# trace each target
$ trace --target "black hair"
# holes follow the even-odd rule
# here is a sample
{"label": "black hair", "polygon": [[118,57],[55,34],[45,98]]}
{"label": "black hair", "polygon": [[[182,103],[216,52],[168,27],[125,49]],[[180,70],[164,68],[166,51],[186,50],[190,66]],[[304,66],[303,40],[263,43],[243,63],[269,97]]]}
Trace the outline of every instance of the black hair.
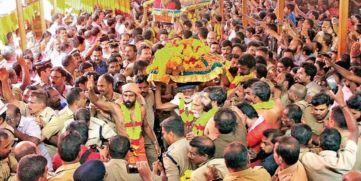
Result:
{"label": "black hair", "polygon": [[249,161],[248,152],[248,150],[246,146],[239,142],[233,142],[229,144],[228,144],[225,149],[224,152],[224,157],[227,168],[229,168],[233,169],[237,171],[241,171],[242,170],[247,169]]}
{"label": "black hair", "polygon": [[294,65],[293,61],[294,63],[293,59],[292,59],[288,57],[284,57],[282,58],[281,58],[279,62],[284,65],[285,68],[287,69],[288,68],[292,69],[294,66]]}
{"label": "black hair", "polygon": [[227,108],[220,108],[216,114],[214,116],[215,126],[219,131],[222,134],[227,134],[232,132],[236,129],[237,125],[237,118],[235,114],[231,109]]}
{"label": "black hair", "polygon": [[72,162],[76,160],[79,155],[80,149],[82,143],[81,142],[82,139],[80,135],[77,131],[67,131],[61,135],[59,139],[58,148],[58,152],[62,160],[66,162]]}
{"label": "black hair", "polygon": [[250,69],[253,69],[251,68],[255,67],[256,63],[255,57],[253,55],[249,54],[246,54],[242,55],[238,61],[239,64],[242,65],[246,66]]}
{"label": "black hair", "polygon": [[75,87],[73,88],[72,88],[68,94],[66,96],[67,103],[70,105],[72,105],[77,101],[80,99],[80,95],[82,91],[80,88],[76,87]]}
{"label": "black hair", "polygon": [[332,108],[332,112],[331,117],[332,115],[332,120],[336,123],[337,127],[343,129],[347,129],[347,126],[346,119],[341,107],[337,106],[336,106]]}
{"label": "black hair", "polygon": [[320,147],[324,150],[329,150],[337,152],[339,150],[341,142],[341,135],[336,129],[332,128],[325,128],[323,132],[321,133],[320,138]]}
{"label": "black hair", "polygon": [[208,95],[211,100],[212,101],[216,101],[218,106],[220,107],[223,106],[223,105],[227,98],[227,93],[225,89],[223,87],[219,86],[212,86],[204,89],[203,91],[208,93]]}
{"label": "black hair", "polygon": [[212,140],[206,136],[196,136],[190,141],[189,145],[192,147],[197,148],[197,150],[198,154],[204,156],[204,155],[208,155],[208,158],[212,158],[213,157],[215,153],[215,149],[216,149],[214,144]]}
{"label": "black hair", "polygon": [[262,64],[256,64],[256,77],[260,79],[262,78],[266,78],[267,76],[268,71],[266,65]]}
{"label": "black hair", "polygon": [[89,129],[86,122],[85,121],[77,120],[78,121],[73,121],[67,126],[66,130],[69,131],[74,131],[78,132],[81,137],[81,141],[82,145],[85,145],[88,140],[89,134],[88,136],[88,131]]}
{"label": "black hair", "polygon": [[252,79],[247,80],[244,82],[242,84],[243,89],[246,89],[251,87],[254,83],[259,81],[261,79],[256,78],[252,78]]}
{"label": "black hair", "polygon": [[347,106],[352,109],[354,109],[360,111],[361,111],[361,92],[357,92],[357,93],[351,96],[346,102]]}
{"label": "black hair", "polygon": [[124,136],[118,135],[114,136],[109,139],[109,153],[112,158],[117,159],[125,159],[126,156],[130,148],[130,142],[128,138]]}
{"label": "black hair", "polygon": [[171,116],[166,119],[161,123],[161,127],[168,133],[172,132],[174,134],[179,137],[183,137],[185,133],[184,126],[184,124],[182,120],[179,116]]}
{"label": "black hair", "polygon": [[304,145],[308,145],[309,142],[312,137],[312,130],[310,126],[306,124],[295,124],[291,129],[291,136],[292,136],[298,140],[300,144]]}
{"label": "black hair", "polygon": [[290,104],[286,106],[287,111],[288,109],[287,117],[292,120],[296,123],[301,123],[302,113],[303,115],[302,110],[298,105],[294,104]]}
{"label": "black hair", "polygon": [[249,119],[258,118],[259,116],[257,112],[254,108],[253,106],[246,102],[241,102],[236,105],[237,108],[241,110],[243,114],[245,114]]}
{"label": "black hair", "polygon": [[262,64],[267,66],[267,60],[262,56],[255,56],[256,64]]}
{"label": "black hair", "polygon": [[45,157],[41,155],[33,154],[32,155],[28,155],[24,157],[19,161],[18,165],[17,174],[17,178],[21,181],[36,181],[42,176],[43,176],[46,169],[47,163],[47,161]]}
{"label": "black hair", "polygon": [[263,136],[267,138],[268,139],[270,138],[272,143],[275,144],[277,140],[277,138],[283,136],[282,132],[278,129],[275,129],[271,128],[263,131]]}
{"label": "black hair", "polygon": [[304,68],[306,75],[310,76],[310,79],[312,82],[317,73],[317,69],[314,64],[305,62],[300,66],[303,68]]}
{"label": "black hair", "polygon": [[275,150],[277,154],[278,155],[282,158],[283,162],[287,164],[288,165],[292,165],[296,163],[298,161],[300,152],[300,145],[298,141],[294,138],[290,136],[282,136],[278,141],[278,145],[276,149]]}
{"label": "black hair", "polygon": [[333,104],[333,101],[331,97],[327,94],[323,92],[321,92],[317,94],[312,97],[311,103],[313,106],[317,106],[325,104],[328,106]]}

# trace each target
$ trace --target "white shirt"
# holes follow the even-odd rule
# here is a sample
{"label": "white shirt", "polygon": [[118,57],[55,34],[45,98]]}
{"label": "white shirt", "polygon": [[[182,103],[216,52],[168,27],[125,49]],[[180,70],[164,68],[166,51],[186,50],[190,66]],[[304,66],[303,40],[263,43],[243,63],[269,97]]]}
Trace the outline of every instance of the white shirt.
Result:
{"label": "white shirt", "polygon": [[[179,99],[180,99],[179,97],[181,93],[178,93],[170,102],[171,103],[175,105],[179,106]],[[191,110],[192,101],[187,101],[185,98],[185,109],[190,110]],[[177,108],[173,110],[175,111],[177,115],[181,115],[179,113],[179,108]],[[189,99],[192,100],[192,97]]]}
{"label": "white shirt", "polygon": [[[35,118],[29,117],[21,117],[20,123],[19,124],[17,128],[18,131],[23,133],[24,134],[40,139],[41,139],[41,130],[37,123],[36,124]],[[40,153],[43,156],[47,159],[47,162],[48,170],[49,168],[52,172],[52,160],[43,142],[41,142],[38,146]]]}

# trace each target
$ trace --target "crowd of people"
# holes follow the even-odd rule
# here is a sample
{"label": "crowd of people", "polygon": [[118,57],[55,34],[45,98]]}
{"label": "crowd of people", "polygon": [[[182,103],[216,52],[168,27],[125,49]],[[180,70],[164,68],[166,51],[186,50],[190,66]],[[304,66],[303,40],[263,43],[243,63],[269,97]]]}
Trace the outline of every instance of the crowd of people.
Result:
{"label": "crowd of people", "polygon": [[[361,143],[360,139],[361,119],[361,26],[360,1],[352,0],[347,28],[348,33],[346,53],[338,57],[339,0],[286,0],[284,20],[279,21],[276,15],[277,0],[248,0],[248,14],[242,14],[242,2],[237,0],[226,0],[224,13],[222,15],[219,1],[212,1],[209,5],[185,12],[171,23],[155,22],[151,13],[151,4],[142,0],[131,0],[132,11],[130,15],[118,15],[110,10],[95,9],[93,13],[81,12],[77,14],[68,11],[64,14],[56,13],[49,27],[39,40],[28,39],[28,49],[19,54],[16,33],[9,33],[7,45],[1,50],[0,87],[0,180],[37,181],[73,180],[78,181],[180,180],[271,181],[361,181]],[[167,82],[149,81],[147,67],[152,64],[155,54],[169,42],[182,39],[199,39],[207,45],[211,54],[221,57],[223,71],[213,80],[206,82]],[[248,25],[244,27],[242,18],[247,19]]]}

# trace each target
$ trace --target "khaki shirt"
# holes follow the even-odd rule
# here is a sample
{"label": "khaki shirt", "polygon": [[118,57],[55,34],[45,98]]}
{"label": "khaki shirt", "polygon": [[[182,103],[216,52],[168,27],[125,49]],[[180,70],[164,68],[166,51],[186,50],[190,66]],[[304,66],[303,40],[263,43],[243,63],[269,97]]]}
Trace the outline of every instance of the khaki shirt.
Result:
{"label": "khaki shirt", "polygon": [[224,181],[271,181],[271,177],[267,171],[262,167],[256,167],[254,168],[248,168],[248,169],[236,172],[230,173],[224,178]]}
{"label": "khaki shirt", "polygon": [[17,162],[13,154],[10,154],[8,157],[2,160],[0,160],[0,179],[1,181],[6,180],[10,177],[11,173],[16,173],[17,166]]}
{"label": "khaki shirt", "polygon": [[142,180],[139,174],[129,174],[127,170],[127,161],[122,159],[111,159],[109,162],[105,163],[106,173],[107,173],[105,176],[104,181],[142,181]]}
{"label": "khaki shirt", "polygon": [[285,169],[282,170],[281,171],[279,166],[276,171],[274,176],[272,177],[272,181],[285,181],[283,180],[292,181],[305,181],[309,180],[307,178],[306,172],[302,164],[298,161],[296,163],[292,165]]}
{"label": "khaki shirt", "polygon": [[[352,170],[360,171],[361,169],[361,137],[359,137],[357,145],[358,149],[357,147],[356,161],[354,165]],[[340,132],[342,137],[341,142],[341,148],[344,148],[346,144],[347,139],[348,140],[349,133],[348,131],[346,132],[341,132],[343,131]]]}
{"label": "khaki shirt", "polygon": [[80,167],[80,163],[78,161],[77,163],[69,164],[64,164],[56,170],[55,175],[55,176],[47,180],[51,181],[73,181],[73,175],[77,168]]}
{"label": "khaki shirt", "polygon": [[312,98],[315,95],[320,92],[322,88],[315,82],[313,81],[309,83],[306,86],[307,94],[306,92],[306,97]]}
{"label": "khaki shirt", "polygon": [[322,132],[324,128],[324,121],[328,119],[330,114],[330,110],[327,114],[323,120],[318,120],[313,116],[312,111],[312,106],[310,106],[306,108],[305,109],[302,116],[302,120],[303,122],[311,127],[313,133],[317,135],[320,135]]}
{"label": "khaki shirt", "polygon": [[192,172],[191,179],[191,181],[207,181],[207,179],[204,174],[207,173],[208,169],[208,166],[213,166],[217,169],[218,173],[218,176],[223,179],[229,172],[225,164],[225,160],[222,158],[218,158],[210,160]]}
{"label": "khaki shirt", "polygon": [[306,171],[309,181],[325,181],[342,180],[342,176],[352,169],[354,165],[356,160],[357,144],[353,141],[347,140],[344,148],[339,150],[338,152],[327,150],[322,151],[317,154],[309,152],[302,155],[300,160],[304,167]]}
{"label": "khaki shirt", "polygon": [[[108,140],[109,139],[114,136],[117,135],[115,131],[104,121],[96,118],[95,117],[91,117],[89,124],[88,136],[88,140],[86,144],[86,146],[96,145],[101,146],[102,146],[102,139],[101,141],[100,136],[101,134],[103,138]],[[75,120],[71,119],[64,123],[64,127],[62,131],[60,132],[64,133],[66,131],[66,127],[73,121]],[[101,133],[100,131],[101,128]]]}
{"label": "khaki shirt", "polygon": [[155,128],[154,127],[154,122],[155,118],[154,113],[155,115],[154,108],[155,100],[153,91],[149,91],[148,95],[145,99],[146,103],[145,105],[146,111],[146,115],[148,123],[151,129]]}
{"label": "khaki shirt", "polygon": [[[95,115],[95,117],[101,120],[103,120],[107,122],[113,123],[114,125],[115,121],[114,118],[113,118],[111,113],[110,112],[106,112],[98,108],[93,104],[90,105],[93,106],[96,108]],[[119,99],[121,98],[121,94],[114,92],[113,91],[113,96],[111,100],[105,100],[107,99],[103,96],[98,95],[100,96],[98,96],[100,100],[111,102],[115,102]],[[114,132],[115,130],[115,125],[114,127]]]}
{"label": "khaki shirt", "polygon": [[238,141],[245,145],[247,145],[246,138],[246,134],[247,132],[245,128],[241,130],[237,129],[234,134],[233,132],[228,134],[221,134],[214,140],[215,148],[216,148],[214,157],[217,158],[223,158],[224,148],[230,143],[236,141]]}
{"label": "khaki shirt", "polygon": [[[175,142],[169,146],[167,152],[163,155],[163,159],[166,175],[168,179],[168,180],[175,181],[179,181],[181,176],[183,176],[185,171],[191,168],[187,155],[189,143],[185,138],[184,138]],[[167,154],[172,157],[177,164],[172,161],[167,155],[166,157]],[[179,170],[177,166],[177,165],[179,166]]]}
{"label": "khaki shirt", "polygon": [[73,111],[68,108],[70,107],[65,107],[64,109],[60,111],[58,115],[53,117],[45,127],[43,128],[42,133],[45,138],[48,139],[52,136],[56,134],[63,129],[64,125],[65,122],[70,119],[73,119]]}
{"label": "khaki shirt", "polygon": [[56,113],[52,108],[48,107],[46,107],[39,115],[40,118],[44,121],[45,125],[56,115]]}

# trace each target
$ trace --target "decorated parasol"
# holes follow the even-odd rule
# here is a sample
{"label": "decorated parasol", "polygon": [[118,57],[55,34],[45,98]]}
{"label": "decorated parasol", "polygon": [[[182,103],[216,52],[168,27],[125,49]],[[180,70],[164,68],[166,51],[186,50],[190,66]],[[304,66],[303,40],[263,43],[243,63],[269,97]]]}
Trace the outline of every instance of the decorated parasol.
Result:
{"label": "decorated parasol", "polygon": [[157,51],[155,54],[153,63],[147,67],[147,73],[149,74],[148,81],[157,81],[167,83],[171,80],[178,83],[197,82],[206,82],[214,79],[218,77],[218,75],[223,73],[223,60],[221,56],[210,54],[210,49],[203,41],[191,38],[190,39],[176,40],[166,44],[165,47]]}

